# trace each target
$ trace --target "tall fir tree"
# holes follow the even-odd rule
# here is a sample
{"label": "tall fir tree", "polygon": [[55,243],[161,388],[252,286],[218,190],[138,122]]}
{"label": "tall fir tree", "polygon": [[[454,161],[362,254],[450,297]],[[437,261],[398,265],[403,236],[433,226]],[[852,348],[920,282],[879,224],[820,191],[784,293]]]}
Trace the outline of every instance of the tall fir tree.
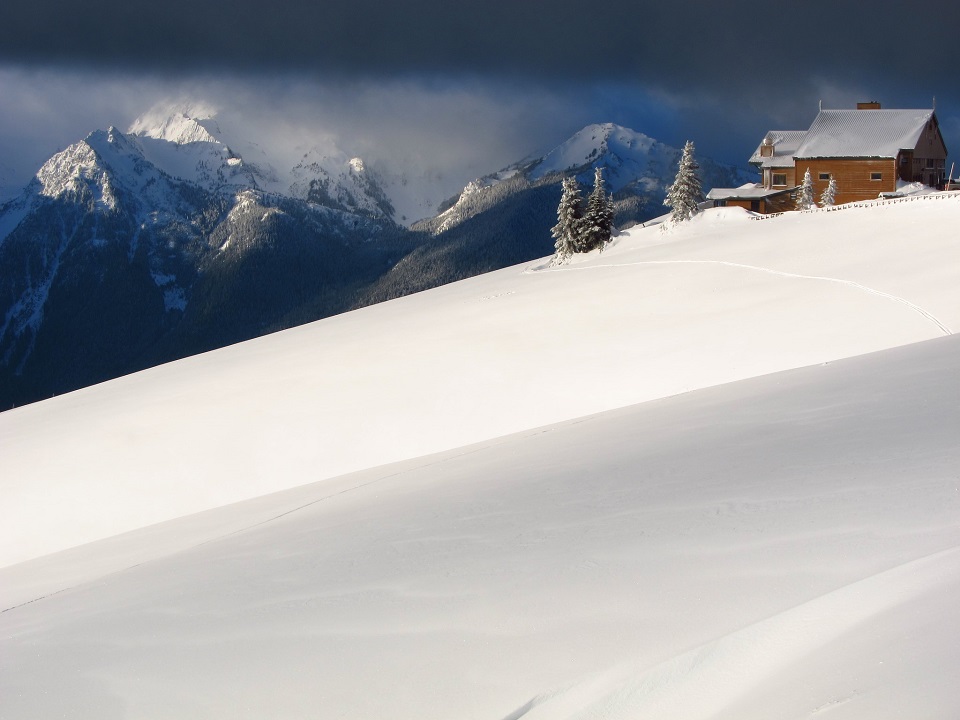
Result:
{"label": "tall fir tree", "polygon": [[826,188],[824,190],[821,196],[820,201],[821,207],[831,207],[836,203],[837,184],[835,178],[831,177]]}
{"label": "tall fir tree", "polygon": [[554,265],[564,264],[579,249],[582,220],[582,199],[580,189],[576,179],[571,177],[562,180],[562,194],[558,209],[558,223],[551,229],[552,236],[555,240],[555,253],[552,261]]}
{"label": "tall fir tree", "polygon": [[694,158],[694,145],[693,141],[687,141],[684,148],[674,183],[667,188],[667,195],[664,201],[665,206],[672,208],[671,219],[675,222],[681,222],[689,219],[699,212],[699,203],[704,201],[701,183],[698,173],[699,167]]}
{"label": "tall fir tree", "polygon": [[612,199],[606,192],[606,185],[603,179],[603,171],[601,167],[596,167],[595,172],[593,190],[588,198],[583,220],[583,231],[581,241],[581,252],[588,252],[596,248],[602,249],[611,238],[613,222],[613,214]]}
{"label": "tall fir tree", "polygon": [[797,209],[802,211],[810,209],[815,206],[813,184],[812,177],[809,168],[807,168],[803,180],[797,200]]}

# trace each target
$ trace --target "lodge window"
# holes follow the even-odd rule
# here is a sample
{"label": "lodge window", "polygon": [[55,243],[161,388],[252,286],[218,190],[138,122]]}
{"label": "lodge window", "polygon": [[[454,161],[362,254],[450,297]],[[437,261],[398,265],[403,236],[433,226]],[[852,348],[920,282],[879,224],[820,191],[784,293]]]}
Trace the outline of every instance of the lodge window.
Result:
{"label": "lodge window", "polygon": [[772,176],[772,186],[786,186],[786,173],[774,173]]}
{"label": "lodge window", "polygon": [[871,172],[870,177],[871,181],[878,181],[882,180],[882,172]]}
{"label": "lodge window", "polygon": [[819,175],[819,180],[824,181],[829,181],[830,179],[830,173],[828,172],[820,172]]}

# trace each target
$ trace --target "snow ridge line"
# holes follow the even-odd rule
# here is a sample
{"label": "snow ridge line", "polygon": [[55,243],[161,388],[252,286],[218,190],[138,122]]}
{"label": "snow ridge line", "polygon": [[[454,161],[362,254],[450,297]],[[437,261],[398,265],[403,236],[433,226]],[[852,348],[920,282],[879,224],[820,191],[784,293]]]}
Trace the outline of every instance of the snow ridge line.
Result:
{"label": "snow ridge line", "polygon": [[751,270],[789,278],[823,281],[844,285],[905,305],[938,327],[945,336],[953,335],[952,331],[935,316],[921,307],[904,298],[869,287],[855,281],[819,276],[812,276],[799,274],[751,265],[718,260],[663,260],[661,261],[642,261],[626,263],[597,264],[577,267],[565,266],[555,266],[541,269],[525,270],[524,273],[546,270],[553,272],[560,271],[581,271],[594,269],[646,265],[695,264],[711,264]]}
{"label": "snow ridge line", "polygon": [[[5,608],[0,609],[0,614],[6,613],[103,579],[124,573],[152,562],[202,547],[271,523],[320,503],[342,495],[348,494],[378,483],[435,465],[442,464],[469,455],[484,451],[510,441],[514,433],[488,439],[448,456],[454,449],[434,453],[442,457],[431,458],[433,454],[426,456],[429,461],[383,475],[379,475],[369,480],[331,493],[325,494],[285,510],[235,529],[223,532],[162,555],[126,565],[83,580],[77,584],[61,588]],[[557,425],[566,423],[577,424],[591,420],[591,415],[516,433],[525,438],[552,432]]]}
{"label": "snow ridge line", "polygon": [[[720,711],[728,707],[742,691],[761,686],[772,674],[771,665],[783,665],[826,645],[859,623],[888,610],[903,606],[926,593],[937,592],[960,566],[960,546],[953,546],[907,561],[853,581],[700,644],[649,667],[637,665],[629,660],[578,682],[537,695],[503,720],[539,720],[543,718],[600,716],[616,718],[661,716],[664,706],[676,710],[676,699],[688,694],[692,687],[709,694]],[[855,690],[848,696],[813,708],[811,716],[854,699],[860,693]]]}

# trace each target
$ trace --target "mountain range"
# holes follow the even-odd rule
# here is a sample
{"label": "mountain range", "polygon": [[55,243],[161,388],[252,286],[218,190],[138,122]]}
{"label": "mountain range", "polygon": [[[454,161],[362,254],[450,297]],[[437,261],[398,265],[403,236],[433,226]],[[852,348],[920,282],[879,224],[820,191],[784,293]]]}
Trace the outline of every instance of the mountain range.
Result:
{"label": "mountain range", "polygon": [[[597,166],[605,167],[621,226],[661,215],[664,188],[672,179],[680,151],[637,132],[611,124],[588,126],[545,156],[522,161],[476,180],[436,209],[436,214],[407,226],[407,218],[419,210],[422,194],[403,179],[370,170],[362,159],[331,147],[306,149],[294,167],[280,171],[257,143],[226,137],[214,117],[185,105],[148,112],[123,132],[114,127],[96,131],[50,158],[18,196],[0,206],[0,409],[30,402],[179,358],[548,254],[562,176],[574,175],[586,184]],[[701,158],[704,187],[742,183],[744,172]]]}

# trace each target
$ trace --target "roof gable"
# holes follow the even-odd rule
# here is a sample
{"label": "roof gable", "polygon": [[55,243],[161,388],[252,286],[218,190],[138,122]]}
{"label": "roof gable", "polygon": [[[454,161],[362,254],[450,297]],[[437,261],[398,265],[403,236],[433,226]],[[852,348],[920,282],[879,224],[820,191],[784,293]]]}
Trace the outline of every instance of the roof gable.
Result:
{"label": "roof gable", "polygon": [[[806,131],[778,131],[774,130],[767,133],[763,141],[757,148],[748,162],[753,165],[760,167],[795,167],[794,157],[797,150],[805,139]],[[768,144],[773,146],[773,156],[762,156],[761,149]]]}
{"label": "roof gable", "polygon": [[896,158],[901,150],[912,149],[916,147],[927,124],[934,117],[934,111],[929,109],[902,110],[898,109],[870,109],[866,110],[821,110],[808,131],[804,140],[795,153],[796,158],[866,157],[885,158]]}

